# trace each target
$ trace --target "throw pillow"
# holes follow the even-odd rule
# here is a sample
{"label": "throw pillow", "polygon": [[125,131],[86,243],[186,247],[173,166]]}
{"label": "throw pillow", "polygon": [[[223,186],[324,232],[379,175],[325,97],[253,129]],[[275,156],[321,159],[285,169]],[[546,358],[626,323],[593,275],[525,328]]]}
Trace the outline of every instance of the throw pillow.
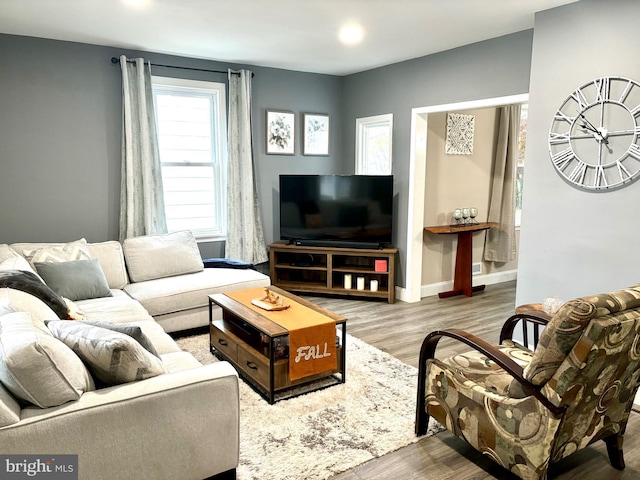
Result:
{"label": "throw pillow", "polygon": [[77,261],[57,262],[33,262],[38,273],[45,281],[56,293],[73,301],[112,296],[104,274],[98,260],[75,260]]}
{"label": "throw pillow", "polygon": [[130,323],[117,323],[93,320],[85,320],[84,323],[94,326],[103,328],[128,335],[140,343],[141,346],[160,359],[160,356],[151,341],[142,330],[140,326]]}
{"label": "throw pillow", "polygon": [[23,253],[25,257],[35,269],[35,262],[63,262],[77,260],[90,260],[91,256],[87,248],[87,243],[84,238],[79,240],[61,245],[48,247],[32,250],[24,250]]}
{"label": "throw pillow", "polygon": [[35,296],[24,291],[10,288],[0,288],[0,304],[4,305],[16,312],[28,312],[31,316],[33,325],[38,329],[47,334],[51,334],[44,323],[48,320],[58,319],[56,313],[44,302]]}
{"label": "throw pillow", "polygon": [[167,372],[162,362],[156,357],[143,348],[138,342],[127,335],[91,325],[84,322],[52,321],[47,324],[53,335],[72,348],[90,369],[95,378],[107,385],[113,385],[140,380],[156,376]]}
{"label": "throw pillow", "polygon": [[20,255],[12,248],[7,244],[0,244],[0,262],[2,262],[6,260],[11,258],[20,257]]}
{"label": "throw pillow", "polygon": [[189,231],[182,231],[161,235],[150,235],[125,239],[123,243],[124,254],[130,278],[133,282],[137,282],[203,271],[204,266],[194,235]]}
{"label": "throw pillow", "polygon": [[18,270],[27,271],[35,273],[32,267],[24,257],[18,256],[10,257],[0,262],[0,271],[13,270]]}
{"label": "throw pillow", "polygon": [[78,399],[84,392],[95,389],[92,379],[83,363],[73,351],[50,334],[42,332],[34,326],[30,314],[26,312],[15,312],[0,317],[0,380],[9,391],[17,398],[43,408],[55,406]]}
{"label": "throw pillow", "polygon": [[40,280],[40,279],[35,273],[18,270],[8,270],[6,271],[0,271],[0,288],[6,287],[17,290],[21,290],[34,296],[46,303],[55,313],[56,317],[62,319],[66,319],[68,315],[68,309],[62,297]]}

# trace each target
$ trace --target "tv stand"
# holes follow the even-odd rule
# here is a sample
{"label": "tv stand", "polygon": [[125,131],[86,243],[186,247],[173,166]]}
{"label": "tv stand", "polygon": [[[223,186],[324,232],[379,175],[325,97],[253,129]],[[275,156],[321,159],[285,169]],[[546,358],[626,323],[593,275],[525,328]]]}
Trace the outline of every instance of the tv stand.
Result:
{"label": "tv stand", "polygon": [[309,246],[341,248],[371,249],[376,249],[380,250],[384,248],[383,244],[376,242],[355,242],[335,240],[304,240],[293,240],[292,243],[297,246]]}
{"label": "tv stand", "polygon": [[[374,248],[357,248],[350,244],[349,247],[324,246],[288,244],[283,242],[269,244],[270,272],[272,284],[288,291],[314,293],[327,293],[344,296],[386,299],[390,304],[395,302],[395,263],[398,248],[382,247],[376,243]],[[361,276],[364,280],[364,289],[358,290],[358,280]],[[345,277],[351,277],[351,288],[345,288]],[[377,290],[371,288],[372,280],[377,281]]]}

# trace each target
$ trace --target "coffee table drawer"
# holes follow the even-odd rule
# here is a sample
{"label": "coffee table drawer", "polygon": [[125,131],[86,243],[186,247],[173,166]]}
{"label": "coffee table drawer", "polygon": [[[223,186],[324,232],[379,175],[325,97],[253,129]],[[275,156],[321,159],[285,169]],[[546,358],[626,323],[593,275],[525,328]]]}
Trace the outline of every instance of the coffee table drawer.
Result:
{"label": "coffee table drawer", "polygon": [[242,348],[238,348],[237,353],[237,360],[238,366],[248,374],[252,378],[262,386],[267,389],[269,388],[269,364],[265,361],[264,357],[260,357]]}
{"label": "coffee table drawer", "polygon": [[211,346],[223,354],[228,358],[233,361],[237,361],[238,357],[237,353],[238,349],[236,342],[231,340],[225,333],[221,331],[213,325],[210,325],[210,338]]}

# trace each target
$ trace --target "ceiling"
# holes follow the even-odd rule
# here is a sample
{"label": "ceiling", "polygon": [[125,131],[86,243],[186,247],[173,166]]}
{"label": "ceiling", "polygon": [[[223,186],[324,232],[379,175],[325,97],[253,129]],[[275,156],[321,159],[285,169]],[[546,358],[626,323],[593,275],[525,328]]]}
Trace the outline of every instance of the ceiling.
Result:
{"label": "ceiling", "polygon": [[[532,28],[535,12],[571,3],[576,0],[142,0],[148,6],[136,8],[126,6],[122,0],[0,0],[0,33],[38,37],[78,42],[227,62],[337,75],[346,75]],[[338,31],[347,23],[358,23],[365,31],[361,44],[347,46],[338,41]]]}

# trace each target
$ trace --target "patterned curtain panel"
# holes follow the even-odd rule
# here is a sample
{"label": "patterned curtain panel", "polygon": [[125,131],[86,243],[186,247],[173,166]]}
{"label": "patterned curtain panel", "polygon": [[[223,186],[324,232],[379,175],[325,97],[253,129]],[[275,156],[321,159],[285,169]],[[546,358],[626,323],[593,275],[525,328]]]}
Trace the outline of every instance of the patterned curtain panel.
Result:
{"label": "patterned curtain panel", "polygon": [[260,214],[254,171],[251,122],[251,72],[244,70],[237,72],[229,71],[229,102],[227,200],[228,210],[225,256],[229,258],[238,259],[257,264],[268,260]]}
{"label": "patterned curtain panel", "polygon": [[485,261],[500,262],[507,262],[515,258],[516,254],[515,207],[515,187],[518,150],[518,138],[521,106],[519,104],[499,108],[500,120],[498,128],[498,134],[496,154],[493,164],[491,193],[488,218],[488,222],[498,222],[499,226],[487,231],[485,242],[484,257]]}
{"label": "patterned curtain panel", "polygon": [[129,60],[123,54],[120,58],[122,74],[123,121],[121,175],[120,223],[119,236],[121,241],[130,237],[167,232],[164,204],[162,180],[152,90],[150,65],[141,58]]}

